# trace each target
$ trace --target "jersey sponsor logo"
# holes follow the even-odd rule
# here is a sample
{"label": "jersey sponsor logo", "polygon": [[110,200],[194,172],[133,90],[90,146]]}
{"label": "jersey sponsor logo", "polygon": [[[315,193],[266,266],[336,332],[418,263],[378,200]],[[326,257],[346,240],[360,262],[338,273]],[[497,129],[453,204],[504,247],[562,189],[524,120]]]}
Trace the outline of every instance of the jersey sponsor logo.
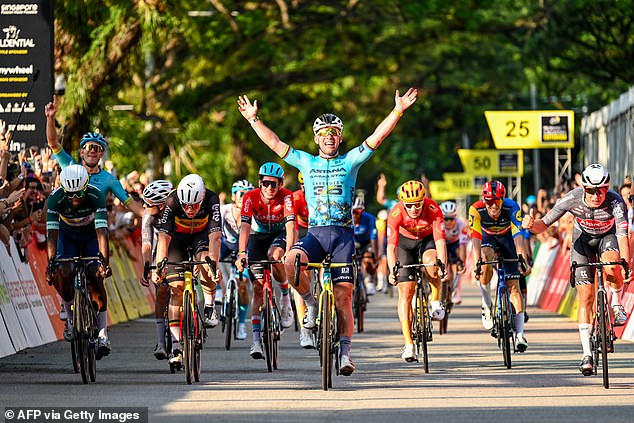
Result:
{"label": "jersey sponsor logo", "polygon": [[612,218],[608,220],[604,221],[600,221],[591,219],[585,219],[577,218],[576,220],[580,227],[592,233],[602,233],[606,232],[613,227],[614,223],[614,219]]}

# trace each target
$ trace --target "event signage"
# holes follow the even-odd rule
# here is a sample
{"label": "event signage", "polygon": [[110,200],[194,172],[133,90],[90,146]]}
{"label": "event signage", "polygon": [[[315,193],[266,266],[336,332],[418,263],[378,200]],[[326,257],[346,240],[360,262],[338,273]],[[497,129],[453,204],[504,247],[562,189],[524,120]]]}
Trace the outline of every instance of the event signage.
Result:
{"label": "event signage", "polygon": [[574,112],[569,110],[563,111],[549,111],[545,110],[537,111],[529,110],[525,111],[485,111],[485,115],[496,149],[527,149],[550,148],[574,148]]}
{"label": "event signage", "polygon": [[46,142],[44,106],[52,99],[54,82],[53,67],[53,0],[7,0],[0,3],[0,119],[4,121],[8,129],[13,132],[12,151],[16,151],[31,145],[45,146]]}
{"label": "event signage", "polygon": [[523,150],[500,150],[492,149],[482,150],[458,149],[458,153],[463,167],[466,173],[475,176],[481,176],[483,175],[491,177],[497,176],[516,177],[522,177],[524,172],[523,165]]}

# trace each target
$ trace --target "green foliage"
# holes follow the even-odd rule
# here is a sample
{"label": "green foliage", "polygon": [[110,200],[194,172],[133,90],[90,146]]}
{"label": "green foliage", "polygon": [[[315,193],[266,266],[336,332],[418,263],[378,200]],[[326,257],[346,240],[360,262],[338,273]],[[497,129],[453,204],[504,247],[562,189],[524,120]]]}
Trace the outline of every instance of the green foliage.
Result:
{"label": "green foliage", "polygon": [[[630,36],[634,11],[629,1],[588,0],[560,1],[497,0],[449,2],[436,0],[300,1],[259,2],[255,1],[159,0],[132,2],[125,0],[55,1],[57,71],[65,73],[69,86],[59,114],[69,125],[68,137],[75,142],[87,129],[99,129],[111,140],[111,155],[121,173],[150,167],[160,176],[165,162],[171,162],[175,179],[189,172],[200,172],[214,190],[226,190],[234,179],[245,177],[255,180],[260,163],[270,160],[281,162],[257,137],[237,111],[235,100],[241,93],[259,101],[261,119],[293,147],[316,153],[311,130],[312,119],[325,111],[339,114],[345,122],[345,150],[364,140],[393,107],[394,90],[419,87],[419,99],[359,176],[359,185],[373,195],[375,178],[383,171],[388,177],[388,194],[399,184],[424,172],[431,179],[441,179],[443,171],[461,171],[456,151],[467,139],[470,147],[492,147],[483,112],[489,109],[530,109],[529,85],[534,82],[538,89],[538,108],[596,109],[622,92],[633,79],[634,39]],[[190,16],[193,11],[211,11],[211,16]],[[133,110],[119,111],[120,104],[131,105]]]}

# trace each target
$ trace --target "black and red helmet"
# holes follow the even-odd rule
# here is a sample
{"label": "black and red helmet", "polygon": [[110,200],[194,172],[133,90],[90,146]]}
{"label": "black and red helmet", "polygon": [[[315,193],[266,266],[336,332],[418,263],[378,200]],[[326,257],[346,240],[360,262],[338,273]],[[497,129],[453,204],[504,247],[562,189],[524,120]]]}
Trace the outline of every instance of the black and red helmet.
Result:
{"label": "black and red helmet", "polygon": [[504,186],[500,181],[492,180],[487,182],[483,185],[481,194],[483,199],[487,200],[498,199],[502,199],[506,197],[506,190]]}

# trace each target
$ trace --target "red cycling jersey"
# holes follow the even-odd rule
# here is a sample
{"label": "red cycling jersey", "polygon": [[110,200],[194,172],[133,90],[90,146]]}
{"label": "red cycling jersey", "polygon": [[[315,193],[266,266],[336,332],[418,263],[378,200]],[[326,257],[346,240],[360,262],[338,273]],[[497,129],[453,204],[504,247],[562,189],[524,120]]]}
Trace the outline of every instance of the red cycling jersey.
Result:
{"label": "red cycling jersey", "polygon": [[301,189],[293,192],[293,200],[296,212],[297,218],[298,227],[308,228],[308,221],[309,213],[305,197],[305,192]]}
{"label": "red cycling jersey", "polygon": [[296,215],[292,192],[284,188],[280,188],[274,198],[269,201],[265,200],[262,196],[259,187],[246,193],[243,199],[243,203],[241,213],[241,221],[252,225],[252,230],[257,233],[276,233],[285,230],[285,223],[289,221],[295,221]]}
{"label": "red cycling jersey", "polygon": [[393,207],[388,216],[387,223],[387,228],[388,244],[393,245],[398,245],[399,234],[410,239],[419,240],[433,234],[434,240],[445,239],[445,227],[442,212],[437,203],[430,199],[424,197],[423,209],[421,215],[416,218],[411,218],[407,213],[402,202]]}

